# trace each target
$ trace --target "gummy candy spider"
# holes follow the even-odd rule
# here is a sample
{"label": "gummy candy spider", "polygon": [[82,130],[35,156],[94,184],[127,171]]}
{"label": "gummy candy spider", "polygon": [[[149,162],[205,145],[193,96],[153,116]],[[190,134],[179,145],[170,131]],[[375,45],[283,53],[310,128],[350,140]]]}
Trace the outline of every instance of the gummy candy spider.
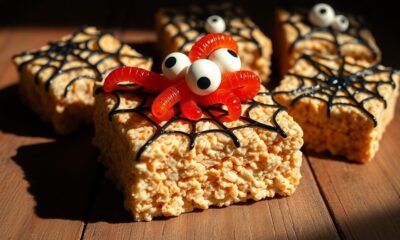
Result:
{"label": "gummy candy spider", "polygon": [[162,64],[162,70],[163,74],[159,74],[146,70],[135,67],[122,67],[114,70],[105,78],[103,89],[107,93],[117,89],[119,83],[124,82],[131,82],[144,87],[147,90],[161,93],[153,101],[151,108],[152,113],[159,121],[168,120],[176,114],[174,106],[179,103],[183,115],[189,119],[194,120],[198,120],[202,115],[202,109],[198,106],[207,106],[221,104],[227,107],[228,114],[222,117],[220,121],[233,121],[239,119],[242,111],[241,102],[248,101],[255,97],[260,88],[260,79],[256,74],[250,71],[240,70],[241,64],[238,54],[238,47],[235,41],[229,36],[219,33],[213,33],[204,36],[195,43],[187,56],[183,53],[175,52],[168,55],[164,60]]}

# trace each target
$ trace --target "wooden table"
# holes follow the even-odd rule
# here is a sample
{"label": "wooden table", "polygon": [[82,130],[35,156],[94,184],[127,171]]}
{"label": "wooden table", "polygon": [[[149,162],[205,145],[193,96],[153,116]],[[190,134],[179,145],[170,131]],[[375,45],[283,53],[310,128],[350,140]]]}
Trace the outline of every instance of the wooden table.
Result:
{"label": "wooden table", "polygon": [[[337,239],[341,238],[356,239],[400,239],[400,149],[398,140],[400,135],[400,104],[398,104],[396,117],[389,126],[381,142],[380,150],[373,161],[365,165],[347,163],[341,159],[325,155],[305,154],[302,169],[303,179],[295,194],[291,197],[270,199],[254,203],[240,204],[224,208],[212,208],[208,210],[185,214],[176,218],[160,219],[150,222],[133,222],[130,216],[122,207],[122,196],[104,176],[104,169],[96,160],[97,152],[91,145],[91,130],[86,130],[79,134],[64,138],[56,137],[49,126],[40,122],[30,110],[22,106],[18,100],[17,81],[17,73],[10,59],[11,55],[27,49],[36,48],[51,40],[57,40],[61,36],[70,32],[73,28],[15,27],[2,27],[0,34],[0,239],[182,239]],[[127,31],[115,28],[116,35],[126,41],[136,43],[135,47],[147,54],[152,54],[154,33],[150,31]]]}

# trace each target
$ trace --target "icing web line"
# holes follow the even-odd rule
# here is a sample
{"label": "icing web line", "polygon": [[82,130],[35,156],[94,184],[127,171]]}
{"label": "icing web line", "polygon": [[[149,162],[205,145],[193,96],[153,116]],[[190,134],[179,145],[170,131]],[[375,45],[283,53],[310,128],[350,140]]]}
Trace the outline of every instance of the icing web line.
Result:
{"label": "icing web line", "polygon": [[[206,33],[204,25],[207,18],[212,15],[218,15],[225,19],[226,27],[225,33],[227,32],[234,36],[238,37],[237,42],[251,42],[257,46],[260,56],[263,54],[263,48],[254,36],[254,31],[258,28],[245,14],[242,10],[232,6],[232,5],[224,6],[220,7],[213,7],[213,8],[202,6],[195,6],[200,8],[199,11],[187,9],[183,9],[175,12],[174,10],[165,10],[164,13],[168,16],[169,20],[163,24],[163,28],[172,25],[177,29],[177,33],[171,37],[172,39],[179,38],[183,38],[184,40],[183,44],[179,46],[178,51],[186,52],[183,49],[188,45],[192,44],[197,41],[199,37]],[[245,25],[241,27],[235,26],[232,22],[238,20]],[[180,24],[188,24],[189,28],[185,30],[181,30]],[[183,14],[184,18],[176,17]],[[244,33],[249,30],[249,36]],[[189,35],[193,34],[193,36]]]}
{"label": "icing web line", "polygon": [[[45,81],[45,88],[47,92],[50,86],[58,76],[75,72],[79,75],[70,79],[64,90],[63,97],[67,97],[68,92],[72,85],[77,81],[84,80],[101,81],[105,74],[116,68],[124,65],[121,59],[125,57],[141,59],[147,59],[147,58],[137,55],[122,53],[121,51],[125,44],[121,42],[119,48],[114,52],[110,52],[103,49],[100,43],[101,40],[104,36],[113,34],[106,32],[98,32],[94,33],[88,32],[86,27],[83,26],[73,33],[71,37],[63,41],[49,42],[47,48],[43,50],[31,51],[27,51],[13,57],[14,58],[29,56],[29,59],[22,62],[18,67],[19,71],[20,71],[28,64],[40,59],[46,59],[47,61],[43,64],[33,64],[41,66],[35,74],[34,78],[36,84],[39,84],[40,73],[52,68],[52,73]],[[101,71],[99,67],[100,64],[108,60],[109,59],[113,59],[118,63],[114,66]],[[83,64],[83,66],[69,67],[65,69],[65,64],[78,63]],[[94,73],[88,74],[80,74],[78,73],[84,70],[90,70]],[[94,62],[91,61],[92,57],[102,56]],[[77,40],[77,38],[83,38],[86,40]]]}
{"label": "icing web line", "polygon": [[[175,116],[161,125],[150,116],[150,108],[149,99],[156,97],[156,94],[145,92],[141,86],[135,90],[118,90],[112,93],[116,100],[115,104],[109,113],[109,120],[112,121],[112,117],[117,114],[126,113],[136,113],[156,128],[154,134],[147,140],[145,144],[141,146],[136,155],[136,160],[139,160],[141,155],[149,145],[163,135],[172,134],[180,134],[189,138],[189,148],[192,149],[194,147],[196,138],[207,133],[215,133],[217,132],[225,134],[230,137],[236,147],[240,147],[240,143],[234,132],[236,130],[249,127],[260,128],[278,133],[281,137],[286,137],[286,133],[280,127],[276,119],[278,114],[286,108],[280,105],[271,97],[271,93],[265,92],[258,93],[258,96],[270,96],[273,103],[269,104],[260,102],[256,100],[242,103],[249,106],[239,119],[244,122],[237,126],[229,127],[219,120],[223,116],[228,115],[227,111],[216,105],[214,106],[204,107],[200,106],[203,112],[207,116],[197,120],[192,120],[185,118],[179,110]],[[251,111],[258,107],[267,107],[275,109],[275,110],[271,118],[271,124],[263,123],[253,119],[251,116]],[[139,97],[138,103],[135,107],[129,108],[121,108],[121,94],[128,94],[135,97]],[[170,125],[178,121],[187,123],[190,127],[190,132],[186,132],[177,130],[166,130]],[[205,121],[211,122],[218,128],[201,131],[196,131],[196,125],[200,122],[204,122]],[[101,88],[99,88],[97,93],[102,92]]]}
{"label": "icing web line", "polygon": [[[346,61],[345,57],[338,56],[326,57],[318,56],[320,62],[314,60],[317,56],[304,55],[297,60],[299,61],[302,59],[308,62],[317,73],[313,76],[307,76],[290,72],[286,75],[294,77],[300,82],[298,88],[290,91],[276,91],[272,93],[273,97],[278,94],[290,94],[296,96],[291,102],[292,106],[303,98],[313,98],[325,103],[327,107],[327,114],[329,118],[331,111],[334,106],[348,106],[357,108],[371,119],[376,128],[377,122],[376,117],[365,108],[365,103],[372,100],[377,100],[383,103],[384,107],[387,108],[387,101],[379,91],[379,87],[383,85],[389,85],[394,89],[396,85],[392,75],[397,71],[391,68],[387,68],[377,65],[367,67]],[[336,69],[326,65],[321,61],[329,61],[340,62],[339,67]],[[387,79],[381,80],[368,80],[369,77],[378,75],[379,74],[387,74]],[[345,68],[351,66],[359,69],[358,71],[352,72]]]}
{"label": "icing web line", "polygon": [[[361,35],[361,31],[366,30],[366,28],[362,20],[358,17],[350,21],[349,28],[344,32],[338,32],[330,27],[325,28],[323,27],[315,27],[307,20],[305,11],[298,11],[301,16],[299,20],[293,20],[294,13],[290,12],[287,20],[281,22],[281,24],[289,24],[296,32],[297,36],[296,38],[289,47],[289,52],[291,52],[298,43],[305,40],[311,40],[324,41],[333,44],[336,48],[340,56],[342,54],[342,50],[345,45],[356,44],[360,44],[366,47],[370,51],[376,61],[378,57],[378,51],[375,47],[371,46],[369,42]],[[303,24],[307,26],[312,26],[308,31],[302,35],[298,24]],[[337,39],[341,34],[351,39],[341,42]],[[317,35],[321,33],[326,33],[331,35],[332,39],[324,37]]]}

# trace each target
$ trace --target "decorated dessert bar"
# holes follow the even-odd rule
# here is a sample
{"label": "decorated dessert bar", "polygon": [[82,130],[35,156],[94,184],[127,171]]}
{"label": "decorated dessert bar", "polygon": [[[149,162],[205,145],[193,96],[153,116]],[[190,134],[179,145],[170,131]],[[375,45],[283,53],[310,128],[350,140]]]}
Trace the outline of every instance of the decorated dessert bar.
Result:
{"label": "decorated dessert bar", "polygon": [[39,114],[42,119],[52,123],[56,132],[63,134],[67,134],[77,129],[80,125],[92,123],[94,100],[93,94],[94,82],[99,81],[110,71],[115,68],[123,65],[143,67],[147,69],[151,67],[151,60],[144,57],[127,45],[120,42],[110,33],[102,32],[93,27],[82,27],[70,35],[57,42],[51,42],[38,50],[29,51],[16,55],[13,59],[20,73],[20,94],[23,101]]}
{"label": "decorated dessert bar", "polygon": [[187,55],[180,52],[169,53],[162,64],[163,75],[135,67],[123,67],[114,70],[105,78],[103,86],[98,89],[95,95],[95,133],[94,144],[101,150],[101,160],[108,169],[108,174],[125,194],[125,207],[130,210],[137,221],[148,221],[157,216],[175,216],[197,209],[206,209],[212,206],[225,206],[249,200],[259,200],[277,195],[286,196],[293,194],[301,178],[300,169],[302,158],[301,148],[303,143],[301,128],[261,85],[259,76],[252,71],[241,70],[240,49],[232,37],[218,32],[204,36],[194,43]]}
{"label": "decorated dessert bar", "polygon": [[239,55],[242,62],[242,69],[251,70],[260,76],[262,82],[268,81],[270,73],[270,59],[272,51],[272,47],[270,39],[266,37],[250,18],[246,14],[242,8],[234,6],[228,2],[227,4],[200,6],[192,6],[188,8],[162,9],[156,14],[156,29],[158,33],[158,44],[165,57],[169,52],[179,51],[187,54],[196,41],[207,33],[224,33],[230,35],[237,43],[240,51]]}
{"label": "decorated dessert bar", "polygon": [[325,55],[335,55],[350,56],[357,60],[364,60],[372,64],[380,62],[381,54],[370,31],[365,26],[364,20],[360,17],[355,16],[338,12],[328,4],[321,3],[315,5],[311,10],[299,9],[285,10],[281,9],[276,12],[276,18],[275,41],[279,62],[281,75],[285,74],[300,56],[306,53]]}
{"label": "decorated dessert bar", "polygon": [[335,155],[344,155],[347,159],[359,162],[368,162],[373,158],[379,147],[379,142],[387,125],[393,118],[395,110],[395,106],[398,96],[398,86],[400,78],[400,72],[380,65],[370,65],[369,62],[341,56],[327,56],[327,57],[303,55],[285,77],[274,93],[274,99],[289,108],[289,112],[300,125],[304,131],[305,147],[319,152],[328,151]]}
{"label": "decorated dessert bar", "polygon": [[364,163],[369,161],[373,158],[379,147],[379,142],[386,127],[393,117],[398,94],[399,74],[397,70],[379,65],[380,54],[369,31],[364,28],[362,24],[353,17],[336,14],[333,8],[327,4],[318,3],[307,14],[279,12],[278,17],[282,23],[280,30],[287,46],[282,49],[283,54],[287,53],[288,63],[293,64],[279,86],[274,90],[273,99],[289,108],[289,112],[301,126],[304,132],[305,148],[319,152],[328,151],[334,155],[341,155],[350,160]]}

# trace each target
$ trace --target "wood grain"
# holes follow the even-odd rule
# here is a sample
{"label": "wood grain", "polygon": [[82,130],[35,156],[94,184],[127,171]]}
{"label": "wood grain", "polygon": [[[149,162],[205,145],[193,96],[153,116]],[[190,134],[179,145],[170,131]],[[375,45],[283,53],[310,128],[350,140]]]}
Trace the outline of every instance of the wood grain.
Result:
{"label": "wood grain", "polygon": [[302,167],[303,177],[301,184],[297,191],[293,196],[285,198],[276,198],[248,204],[239,204],[224,208],[212,208],[208,210],[184,214],[175,218],[160,219],[150,222],[130,222],[130,216],[125,210],[117,206],[122,206],[122,196],[118,194],[112,184],[106,180],[101,181],[95,203],[83,239],[108,239],[112,238],[121,239],[239,239],[286,239],[303,238],[338,239],[336,230],[310,171],[307,161]]}
{"label": "wood grain", "polygon": [[0,140],[0,239],[79,239],[82,234],[96,177],[96,170],[98,166],[95,160],[95,151],[91,146],[91,134],[87,131],[75,136],[59,139],[54,136],[49,126],[40,122],[38,117],[20,103],[16,84],[17,80],[17,73],[10,59],[12,55],[21,51],[39,47],[50,40],[55,40],[71,30],[67,29],[36,29],[23,28],[19,29],[2,29],[0,37]]}
{"label": "wood grain", "polygon": [[348,163],[339,158],[335,159],[331,157],[323,155],[318,156],[310,155],[309,158],[310,163],[334,218],[338,224],[339,229],[345,237],[352,239],[400,239],[400,176],[399,172],[400,160],[400,149],[398,143],[398,137],[400,134],[399,122],[400,112],[400,107],[398,103],[395,120],[391,122],[380,144],[380,150],[374,159],[370,163],[363,165]]}

